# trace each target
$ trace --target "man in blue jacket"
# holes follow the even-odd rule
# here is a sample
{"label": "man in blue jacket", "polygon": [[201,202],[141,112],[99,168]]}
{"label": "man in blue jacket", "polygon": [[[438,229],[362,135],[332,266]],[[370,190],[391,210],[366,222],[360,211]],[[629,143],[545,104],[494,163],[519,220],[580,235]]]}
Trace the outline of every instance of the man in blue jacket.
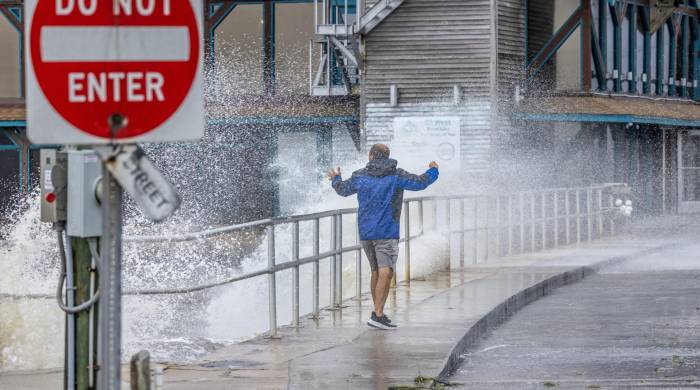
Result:
{"label": "man in blue jacket", "polygon": [[404,190],[421,191],[437,180],[439,173],[436,161],[429,162],[429,169],[422,175],[411,174],[397,167],[397,161],[389,158],[390,151],[387,145],[376,144],[371,147],[369,154],[369,161],[365,168],[355,171],[348,180],[342,181],[340,169],[328,171],[328,176],[336,192],[342,196],[358,195],[358,224],[361,243],[369,261],[372,272],[371,281],[371,289],[374,306],[368,325],[381,329],[395,329],[396,327],[383,312],[397,260],[400,226],[399,226]]}

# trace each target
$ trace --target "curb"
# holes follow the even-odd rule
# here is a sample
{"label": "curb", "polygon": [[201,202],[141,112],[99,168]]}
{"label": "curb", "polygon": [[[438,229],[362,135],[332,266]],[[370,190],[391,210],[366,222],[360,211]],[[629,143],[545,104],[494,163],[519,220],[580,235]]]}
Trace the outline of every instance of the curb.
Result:
{"label": "curb", "polygon": [[644,256],[665,250],[676,245],[669,243],[627,255],[610,258],[589,266],[582,266],[553,276],[513,295],[498,305],[481,318],[471,327],[466,332],[451,350],[443,365],[443,369],[429,384],[428,388],[432,388],[437,385],[449,383],[447,379],[458,367],[461,361],[460,356],[480,339],[490,330],[502,324],[518,311],[527,305],[549,294],[557,288],[575,283],[598,272],[603,268],[628,260],[633,257]]}

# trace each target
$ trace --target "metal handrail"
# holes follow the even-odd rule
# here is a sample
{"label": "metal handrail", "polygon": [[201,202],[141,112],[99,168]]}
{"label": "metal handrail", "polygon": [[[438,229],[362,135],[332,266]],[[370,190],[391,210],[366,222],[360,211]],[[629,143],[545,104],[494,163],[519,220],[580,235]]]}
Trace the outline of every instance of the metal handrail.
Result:
{"label": "metal handrail", "polygon": [[[473,265],[481,259],[488,262],[491,257],[542,250],[572,243],[572,230],[578,243],[615,234],[614,194],[608,190],[622,185],[615,183],[597,186],[532,190],[506,194],[478,194],[416,197],[403,200],[403,233],[400,241],[403,246],[403,280],[408,283],[411,279],[411,244],[426,233],[425,214],[432,214],[432,226],[427,230],[445,232],[448,236],[448,246],[459,245],[459,267],[464,267],[466,259],[466,241],[471,238],[473,251],[470,258]],[[359,298],[362,293],[362,277],[361,246],[358,238],[350,245],[343,245],[343,216],[357,214],[356,207],[334,210],[275,218],[168,236],[125,236],[124,245],[161,242],[167,243],[199,240],[253,228],[265,228],[266,233],[268,264],[266,268],[214,282],[179,288],[163,288],[125,291],[123,295],[156,295],[193,293],[261,276],[268,275],[270,322],[270,334],[275,337],[277,330],[276,273],[293,269],[293,325],[299,324],[299,266],[313,263],[313,317],[320,314],[319,295],[319,261],[330,258],[331,278],[330,301],[332,306],[341,307],[343,299],[342,284],[343,254],[356,252],[355,295]],[[292,225],[292,259],[278,264],[275,257],[275,226]],[[299,257],[299,226],[301,222],[313,222],[313,253],[309,256]],[[320,252],[320,220],[330,218],[331,249]],[[34,294],[24,295],[0,294],[0,298],[54,298],[50,295]],[[444,223],[438,227],[438,210],[441,203],[444,207]],[[470,222],[465,220],[467,205],[472,207]],[[459,226],[453,226],[456,215]],[[416,221],[410,217],[416,211]],[[432,208],[423,207],[429,202]],[[411,210],[414,204],[418,210]]]}

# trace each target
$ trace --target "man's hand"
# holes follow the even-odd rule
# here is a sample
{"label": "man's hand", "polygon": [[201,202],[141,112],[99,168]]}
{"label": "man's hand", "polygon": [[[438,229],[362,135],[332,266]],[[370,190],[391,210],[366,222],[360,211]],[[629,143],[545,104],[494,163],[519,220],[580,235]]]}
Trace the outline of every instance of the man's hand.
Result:
{"label": "man's hand", "polygon": [[429,168],[438,168],[439,166],[437,162],[433,161],[432,160],[429,164]]}
{"label": "man's hand", "polygon": [[331,180],[335,178],[336,176],[340,176],[341,175],[341,171],[339,166],[337,169],[337,171],[333,169],[332,169],[326,173],[329,180]]}

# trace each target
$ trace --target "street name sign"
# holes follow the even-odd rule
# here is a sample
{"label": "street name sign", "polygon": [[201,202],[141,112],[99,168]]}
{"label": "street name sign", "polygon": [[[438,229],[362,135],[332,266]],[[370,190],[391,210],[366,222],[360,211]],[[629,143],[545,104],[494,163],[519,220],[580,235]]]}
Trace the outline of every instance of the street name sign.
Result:
{"label": "street name sign", "polygon": [[204,112],[202,92],[203,52],[202,0],[26,0],[27,74],[27,107],[28,137],[35,144],[90,144],[186,141],[200,139],[204,129]]}
{"label": "street name sign", "polygon": [[139,146],[135,145],[121,145],[113,149],[111,146],[101,146],[94,149],[106,163],[106,167],[124,190],[131,195],[139,208],[147,217],[156,222],[160,222],[172,214],[179,208],[181,201],[174,187],[155,166]]}

